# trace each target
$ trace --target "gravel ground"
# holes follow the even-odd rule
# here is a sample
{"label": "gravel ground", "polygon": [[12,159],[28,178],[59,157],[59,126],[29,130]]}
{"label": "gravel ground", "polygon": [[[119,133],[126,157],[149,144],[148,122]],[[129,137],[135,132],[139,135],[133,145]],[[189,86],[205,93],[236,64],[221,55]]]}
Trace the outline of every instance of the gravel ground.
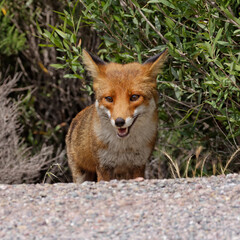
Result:
{"label": "gravel ground", "polygon": [[230,175],[206,178],[161,180],[141,180],[101,182],[100,183],[86,182],[81,185],[71,184],[64,184],[10,185],[0,185],[0,239],[115,239],[129,240],[134,239],[218,239],[240,239],[240,175],[232,174]]}

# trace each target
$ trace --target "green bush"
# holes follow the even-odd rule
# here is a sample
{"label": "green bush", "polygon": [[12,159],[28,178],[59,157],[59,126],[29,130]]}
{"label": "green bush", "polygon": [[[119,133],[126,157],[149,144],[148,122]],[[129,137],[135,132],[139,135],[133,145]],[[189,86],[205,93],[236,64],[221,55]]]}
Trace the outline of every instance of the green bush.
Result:
{"label": "green bush", "polygon": [[[91,92],[91,84],[83,80],[83,68],[79,61],[81,54],[81,41],[77,37],[77,33],[85,25],[90,26],[97,31],[102,41],[97,54],[108,60],[119,62],[143,61],[147,56],[151,56],[158,53],[167,47],[169,49],[170,57],[162,76],[158,78],[159,99],[159,116],[160,122],[159,139],[153,161],[157,166],[162,165],[166,158],[171,160],[170,168],[173,175],[184,176],[199,176],[225,173],[229,171],[239,171],[237,154],[233,160],[230,156],[239,149],[240,141],[240,62],[240,45],[240,19],[239,15],[240,1],[236,0],[224,1],[194,0],[180,1],[176,0],[122,1],[115,0],[101,1],[81,0],[83,1],[69,1],[68,9],[58,14],[63,21],[56,26],[50,26],[53,32],[39,30],[42,37],[50,42],[50,46],[55,47],[62,55],[58,62],[51,66],[67,70],[65,77],[76,78],[80,79],[87,90]],[[158,172],[154,175],[168,177],[170,172],[162,174]],[[234,163],[228,165],[227,171],[224,167],[229,159]]]}
{"label": "green bush", "polygon": [[[5,153],[0,160],[0,165],[5,167],[2,170],[2,182],[16,182],[14,179],[18,178],[17,182],[33,183],[63,181],[67,181],[67,162],[64,153],[64,139],[66,134],[68,118],[71,119],[75,113],[76,105],[80,108],[77,104],[79,96],[75,98],[76,82],[69,84],[69,82],[61,81],[62,77],[61,71],[55,71],[49,67],[49,62],[56,62],[56,53],[55,49],[44,49],[38,46],[39,40],[36,36],[37,29],[36,24],[37,18],[41,27],[47,27],[47,24],[55,24],[57,21],[57,16],[53,13],[52,8],[62,11],[65,0],[58,1],[36,0],[31,1],[25,0],[12,0],[4,1],[0,0],[0,78],[4,79],[11,79],[17,74],[21,72],[21,77],[13,88],[9,89],[9,101],[18,102],[19,113],[15,116],[21,129],[17,137],[21,143],[13,149],[11,147],[4,149]],[[3,138],[9,135],[10,131],[14,137],[14,132],[9,128],[4,128],[4,124],[2,134]],[[20,153],[24,144],[28,150],[23,159]],[[7,119],[13,115],[8,114],[1,120]],[[19,152],[18,158],[14,157],[18,150]],[[18,174],[22,172],[23,178]],[[1,112],[3,117],[6,112]],[[20,167],[20,159],[23,160]],[[41,165],[39,169],[36,164]],[[69,104],[73,103],[71,108]],[[0,80],[0,85],[2,85],[1,79]],[[21,97],[22,101],[18,101]],[[7,173],[11,170],[11,174]]]}
{"label": "green bush", "polygon": [[12,21],[12,20],[14,16],[9,14],[5,7],[4,2],[6,1],[1,1],[0,4],[0,27],[1,31],[0,38],[0,53],[5,55],[8,56],[15,54],[24,49],[26,40],[26,38],[24,33],[20,33],[16,27],[16,26]]}

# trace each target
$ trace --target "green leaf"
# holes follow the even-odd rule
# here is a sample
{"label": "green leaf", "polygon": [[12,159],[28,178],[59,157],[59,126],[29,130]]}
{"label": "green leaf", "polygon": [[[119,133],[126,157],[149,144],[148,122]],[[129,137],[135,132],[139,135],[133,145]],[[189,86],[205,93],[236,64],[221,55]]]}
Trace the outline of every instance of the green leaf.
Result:
{"label": "green leaf", "polygon": [[76,36],[73,32],[70,39],[71,43],[76,44],[77,38],[76,40]]}
{"label": "green leaf", "polygon": [[62,64],[50,64],[50,66],[55,68],[58,69],[62,69],[66,67],[66,65]]}
{"label": "green leaf", "polygon": [[39,34],[43,35],[41,34],[43,33],[38,23],[38,21],[36,21],[37,31],[38,29]]}
{"label": "green leaf", "polygon": [[218,41],[216,42],[220,45],[226,46],[230,46],[231,44],[229,42],[223,41]]}
{"label": "green leaf", "polygon": [[79,30],[80,24],[81,23],[82,17],[79,17],[79,19],[77,23],[76,30],[75,28],[76,34]]}
{"label": "green leaf", "polygon": [[226,65],[229,67],[230,67],[231,71],[232,70],[240,71],[240,64],[235,64],[233,61],[230,65],[230,63],[223,63]]}
{"label": "green leaf", "polygon": [[56,38],[52,37],[51,40],[58,48],[63,48],[62,42]]}
{"label": "green leaf", "polygon": [[66,15],[62,12],[56,11],[54,10],[52,11],[60,15],[64,16]]}
{"label": "green leaf", "polygon": [[212,74],[215,78],[216,79],[217,79],[218,81],[219,77],[216,72],[215,72],[213,68],[209,67],[210,70]]}
{"label": "green leaf", "polygon": [[166,17],[165,16],[165,20],[168,27],[169,25],[169,28],[173,29],[175,25],[175,24],[170,18]]}
{"label": "green leaf", "polygon": [[201,112],[204,105],[203,103],[200,107],[200,109],[199,109],[195,119],[194,122],[193,126],[195,126],[197,121],[199,118],[199,116]]}
{"label": "green leaf", "polygon": [[214,46],[215,46],[218,41],[221,37],[222,36],[223,28],[220,28],[213,42]]}
{"label": "green leaf", "polygon": [[63,39],[67,39],[68,35],[68,34],[65,33],[58,29],[55,29],[55,30]]}
{"label": "green leaf", "polygon": [[224,68],[221,62],[216,59],[215,58],[214,62],[219,68],[223,69]]}
{"label": "green leaf", "polygon": [[77,48],[73,46],[72,47],[72,48],[75,54],[79,54],[79,52],[78,48]]}
{"label": "green leaf", "polygon": [[153,15],[154,11],[153,10],[146,8],[142,8],[142,11],[148,13],[152,13]]}
{"label": "green leaf", "polygon": [[148,1],[148,4],[151,3],[161,3],[171,8],[176,10],[177,9],[173,4],[166,0],[152,0]]}
{"label": "green leaf", "polygon": [[212,46],[209,42],[205,42],[204,44],[210,56],[213,58],[213,50]]}
{"label": "green leaf", "polygon": [[37,46],[44,47],[54,47],[56,45],[50,44],[40,44]]}
{"label": "green leaf", "polygon": [[105,4],[102,10],[103,14],[111,4],[112,0],[108,0]]}
{"label": "green leaf", "polygon": [[181,124],[190,117],[194,110],[195,109],[189,109],[187,113],[184,117],[185,118],[183,118],[176,124],[179,125]]}
{"label": "green leaf", "polygon": [[122,20],[119,16],[115,15],[113,17],[116,21],[121,22]]}
{"label": "green leaf", "polygon": [[75,78],[82,79],[83,77],[77,74],[66,74],[62,77],[67,78]]}
{"label": "green leaf", "polygon": [[135,0],[131,0],[133,4],[137,7],[140,7],[137,1]]}
{"label": "green leaf", "polygon": [[44,33],[42,35],[49,39],[51,39],[51,34],[48,30],[44,29]]}

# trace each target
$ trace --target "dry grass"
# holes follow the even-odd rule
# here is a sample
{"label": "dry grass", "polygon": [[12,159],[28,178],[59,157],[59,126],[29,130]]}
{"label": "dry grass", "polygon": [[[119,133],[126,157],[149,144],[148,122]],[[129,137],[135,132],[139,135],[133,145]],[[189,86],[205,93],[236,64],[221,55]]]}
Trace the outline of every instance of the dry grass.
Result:
{"label": "dry grass", "polygon": [[[40,181],[43,174],[48,168],[51,164],[55,163],[62,164],[64,160],[64,152],[57,153],[55,158],[54,156],[54,151],[52,146],[43,146],[40,151],[40,152],[31,157],[31,150],[25,146],[20,138],[21,128],[18,120],[19,114],[19,107],[20,101],[15,101],[7,96],[13,91],[14,86],[21,76],[21,74],[16,74],[12,79],[8,78],[3,81],[0,74],[0,146],[0,183],[16,184],[25,183],[35,183]],[[44,179],[47,183],[48,178]]]}
{"label": "dry grass", "polygon": [[225,174],[228,169],[229,165],[233,162],[233,159],[234,161],[240,151],[240,148],[238,148],[231,156],[227,162],[223,170],[223,174]]}
{"label": "dry grass", "polygon": [[[208,174],[205,173],[204,168],[210,166],[205,166],[210,164],[205,162],[207,162],[207,160],[211,155],[210,153],[204,154],[201,158],[200,155],[201,149],[197,148],[195,155],[191,155],[186,162],[184,166],[184,174],[181,174],[181,169],[177,161],[174,160],[168,153],[164,152],[162,152],[164,156],[168,159],[169,166],[171,171],[171,174],[173,178],[179,178],[183,177],[187,178],[189,177],[189,173],[191,173],[191,177],[200,177],[214,175],[220,174],[225,175],[231,172],[229,169],[230,168],[230,164],[233,163],[234,160],[238,160],[240,158],[236,158],[240,152],[240,148],[237,149],[226,162],[225,166],[224,166],[220,163],[217,167],[213,160],[211,168],[212,173],[209,170]],[[194,167],[191,162],[193,158],[194,156],[196,159]]]}

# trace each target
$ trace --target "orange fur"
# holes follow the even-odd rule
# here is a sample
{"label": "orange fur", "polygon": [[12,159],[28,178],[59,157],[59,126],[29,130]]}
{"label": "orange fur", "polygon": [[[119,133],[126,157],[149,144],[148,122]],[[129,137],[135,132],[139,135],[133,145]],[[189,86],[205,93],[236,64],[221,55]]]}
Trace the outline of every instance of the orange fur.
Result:
{"label": "orange fur", "polygon": [[72,173],[74,182],[80,183],[87,180],[110,180],[115,178],[120,179],[129,179],[139,177],[144,177],[144,173],[145,165],[151,154],[156,140],[157,132],[157,102],[158,96],[156,88],[156,78],[160,71],[167,57],[167,51],[164,51],[161,55],[151,58],[143,64],[135,63],[126,64],[106,63],[83,50],[83,60],[86,67],[93,79],[93,86],[96,96],[96,103],[83,110],[74,118],[72,122],[66,138],[68,160]]}

